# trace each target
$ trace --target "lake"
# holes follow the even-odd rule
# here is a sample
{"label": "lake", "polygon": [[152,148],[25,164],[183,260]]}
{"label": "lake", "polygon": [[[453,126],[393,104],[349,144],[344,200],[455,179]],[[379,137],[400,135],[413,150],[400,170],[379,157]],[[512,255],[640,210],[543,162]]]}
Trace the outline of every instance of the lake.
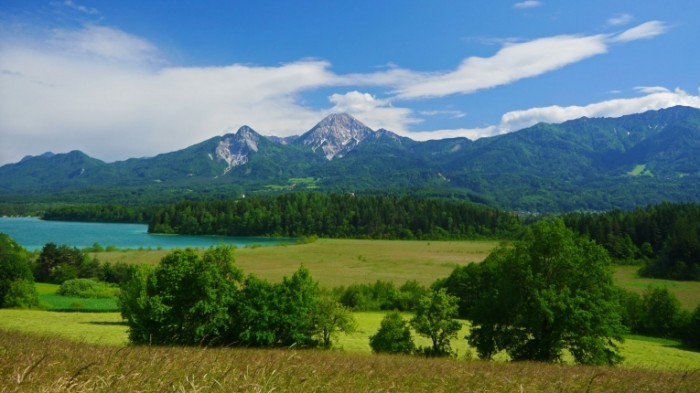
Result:
{"label": "lake", "polygon": [[29,218],[1,217],[0,222],[0,232],[7,234],[22,246],[31,251],[43,248],[46,243],[64,244],[80,248],[89,247],[98,242],[103,247],[110,246],[132,249],[147,248],[159,248],[167,249],[191,247],[204,248],[219,244],[224,244],[242,247],[253,244],[260,245],[273,245],[294,243],[296,239],[286,238],[242,237],[169,235],[156,235],[147,233],[147,225],[138,224],[94,223],[54,221],[46,221],[35,218]]}

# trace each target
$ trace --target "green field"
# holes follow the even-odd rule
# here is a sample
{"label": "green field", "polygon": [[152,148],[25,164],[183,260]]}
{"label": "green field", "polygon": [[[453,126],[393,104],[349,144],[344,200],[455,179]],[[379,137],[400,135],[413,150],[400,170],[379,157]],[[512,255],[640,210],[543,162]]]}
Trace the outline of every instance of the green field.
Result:
{"label": "green field", "polygon": [[118,311],[118,306],[115,298],[88,298],[72,297],[57,295],[56,292],[60,285],[44,283],[35,283],[39,297],[39,301],[43,308],[53,311],[76,311],[99,312],[110,312]]}
{"label": "green field", "polygon": [[[292,245],[248,248],[237,249],[235,253],[236,264],[245,272],[273,281],[280,281],[283,276],[289,276],[303,264],[319,282],[321,286],[329,288],[356,283],[373,282],[380,280],[392,281],[399,285],[408,280],[415,280],[427,286],[437,279],[448,276],[455,266],[483,261],[498,243],[494,241],[404,241],[329,239],[320,239],[312,243]],[[102,262],[119,262],[156,264],[170,251],[161,250],[157,251],[127,251],[105,252],[93,254]]]}
{"label": "green field", "polygon": [[[74,341],[114,346],[122,346],[128,344],[127,327],[123,322],[119,313],[57,312],[0,309],[0,330],[28,332],[44,336],[64,337]],[[672,340],[651,338],[640,336],[629,336],[622,347],[622,353],[625,358],[623,367],[665,370],[700,370],[700,352],[690,351],[678,348],[679,343]],[[349,353],[370,353],[369,336],[377,331],[384,314],[380,312],[359,312],[354,314],[357,324],[357,331],[352,334],[340,334],[333,347]],[[468,332],[467,322],[463,322],[463,329],[452,345],[461,360],[469,353],[476,357],[475,351],[469,349],[464,337]],[[429,346],[428,339],[414,335],[417,346]],[[410,315],[405,313],[404,318],[409,319]],[[496,358],[503,361],[504,355]]]}
{"label": "green field", "polygon": [[[444,242],[352,240],[321,239],[313,243],[294,245],[237,249],[235,255],[237,264],[246,274],[251,273],[273,281],[279,281],[285,275],[289,276],[302,264],[310,270],[313,277],[325,288],[364,282],[370,283],[380,279],[400,284],[413,279],[427,285],[439,278],[447,276],[455,266],[482,261],[498,243],[491,241],[448,241]],[[80,310],[84,312],[57,312],[26,310],[0,310],[0,331],[22,331],[44,336],[55,336],[86,343],[121,347],[127,344],[127,327],[117,312],[104,312],[116,309],[115,299],[108,299],[111,303],[107,304],[98,299],[65,298],[54,294],[58,286],[50,284],[37,284],[40,299],[47,308]],[[625,358],[622,368],[653,370],[700,370],[700,353],[681,349],[675,341],[630,335],[622,347],[622,353]],[[636,275],[637,266],[616,266],[615,281],[620,286],[639,293],[650,285],[665,286],[679,298],[684,308],[691,309],[700,303],[700,283],[640,278]],[[370,354],[369,336],[375,333],[384,314],[380,312],[354,312],[358,330],[351,334],[341,334],[336,338],[334,348],[348,354]],[[170,251],[127,251],[103,252],[95,254],[101,262],[156,263]],[[453,346],[462,362],[467,355],[475,356],[464,338],[468,331],[469,324],[465,323]],[[427,339],[413,335],[417,345],[429,345]],[[371,364],[385,357],[374,356],[372,361],[364,360],[364,364]],[[78,300],[86,303],[78,307]],[[424,360],[410,360],[417,364]],[[103,312],[85,312],[98,309]],[[4,344],[0,341],[0,353]],[[410,314],[403,314],[407,320]]]}
{"label": "green field", "polygon": [[116,391],[167,392],[448,392],[696,392],[700,382],[700,372],[635,369],[623,367],[600,367],[572,366],[526,362],[505,363],[424,358],[415,356],[374,355],[333,351],[285,349],[262,350],[239,348],[196,348],[136,346],[117,347],[82,343],[0,329],[0,392],[112,392]]}
{"label": "green field", "polygon": [[700,282],[694,281],[679,281],[639,277],[637,273],[639,266],[615,266],[614,279],[615,284],[623,288],[636,293],[641,294],[650,286],[657,287],[665,287],[678,298],[683,308],[692,311],[700,304]]}
{"label": "green field", "polygon": [[[393,241],[371,240],[320,239],[312,243],[305,244],[237,249],[235,253],[236,263],[243,271],[273,281],[280,281],[283,276],[290,276],[302,263],[322,286],[328,288],[356,283],[372,283],[378,280],[392,281],[399,286],[408,280],[416,280],[425,285],[430,285],[437,279],[447,277],[455,266],[483,261],[498,243],[494,241]],[[614,266],[615,285],[640,294],[650,285],[667,287],[680,301],[684,309],[693,310],[700,302],[700,282],[677,281],[645,278],[637,276],[637,266]],[[163,250],[146,251],[134,250],[130,251],[102,252],[93,254],[102,262],[119,262],[156,264],[171,251]]]}

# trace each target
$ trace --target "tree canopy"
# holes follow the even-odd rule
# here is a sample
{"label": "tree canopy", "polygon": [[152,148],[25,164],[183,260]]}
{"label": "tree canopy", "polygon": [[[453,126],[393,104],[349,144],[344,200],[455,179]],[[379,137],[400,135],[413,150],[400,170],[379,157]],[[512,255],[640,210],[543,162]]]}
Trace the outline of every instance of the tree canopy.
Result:
{"label": "tree canopy", "polygon": [[610,270],[610,259],[605,250],[590,240],[581,238],[565,227],[561,220],[547,220],[535,224],[520,241],[499,247],[480,265],[487,279],[481,280],[478,296],[474,299],[472,310],[468,313],[473,325],[468,339],[482,358],[489,358],[503,349],[515,360],[561,361],[566,349],[579,364],[612,364],[621,361],[617,344],[625,331],[621,322],[620,309]]}

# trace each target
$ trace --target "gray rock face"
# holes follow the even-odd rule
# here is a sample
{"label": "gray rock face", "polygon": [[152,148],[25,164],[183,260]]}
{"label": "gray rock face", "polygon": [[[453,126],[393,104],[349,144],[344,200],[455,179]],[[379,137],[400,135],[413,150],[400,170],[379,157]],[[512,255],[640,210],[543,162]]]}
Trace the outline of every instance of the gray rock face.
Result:
{"label": "gray rock face", "polygon": [[325,118],[309,131],[297,139],[294,143],[310,147],[312,151],[316,152],[320,149],[327,160],[331,160],[336,157],[341,157],[351,151],[366,139],[374,134],[374,131],[347,114],[343,113],[330,115]]}

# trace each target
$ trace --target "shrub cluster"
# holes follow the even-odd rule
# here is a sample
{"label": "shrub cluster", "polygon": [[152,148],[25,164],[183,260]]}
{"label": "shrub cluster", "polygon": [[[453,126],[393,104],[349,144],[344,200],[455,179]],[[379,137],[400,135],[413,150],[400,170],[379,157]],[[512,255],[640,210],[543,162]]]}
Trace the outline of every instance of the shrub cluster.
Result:
{"label": "shrub cluster", "polygon": [[353,325],[348,310],[321,298],[317,284],[311,277],[307,269],[301,267],[290,277],[277,284],[267,282],[252,275],[245,277],[233,263],[233,249],[224,245],[208,250],[201,258],[193,249],[177,250],[166,256],[154,270],[142,266],[134,271],[131,278],[123,284],[119,300],[121,312],[130,326],[130,340],[135,343],[193,345],[231,345],[260,347],[297,346],[309,347],[330,345],[331,336],[338,330],[351,330]]}
{"label": "shrub cluster", "polygon": [[0,232],[0,307],[9,308],[33,308],[39,306],[38,296],[33,284],[34,282],[29,254],[20,246],[6,234]]}
{"label": "shrub cluster", "polygon": [[92,279],[72,279],[63,282],[56,293],[63,296],[86,298],[112,298],[118,295],[120,289],[102,282]]}
{"label": "shrub cluster", "polygon": [[622,310],[623,322],[631,333],[641,334],[650,336],[680,339],[689,347],[700,348],[700,305],[691,313],[681,309],[679,300],[666,288],[648,287],[641,296],[635,293],[619,289],[619,300]]}
{"label": "shrub cluster", "polygon": [[426,288],[414,280],[410,280],[397,288],[393,282],[378,280],[373,284],[353,284],[347,287],[334,288],[334,295],[337,297],[341,304],[355,311],[378,311],[387,310],[410,311],[415,309],[420,298],[429,292]]}

